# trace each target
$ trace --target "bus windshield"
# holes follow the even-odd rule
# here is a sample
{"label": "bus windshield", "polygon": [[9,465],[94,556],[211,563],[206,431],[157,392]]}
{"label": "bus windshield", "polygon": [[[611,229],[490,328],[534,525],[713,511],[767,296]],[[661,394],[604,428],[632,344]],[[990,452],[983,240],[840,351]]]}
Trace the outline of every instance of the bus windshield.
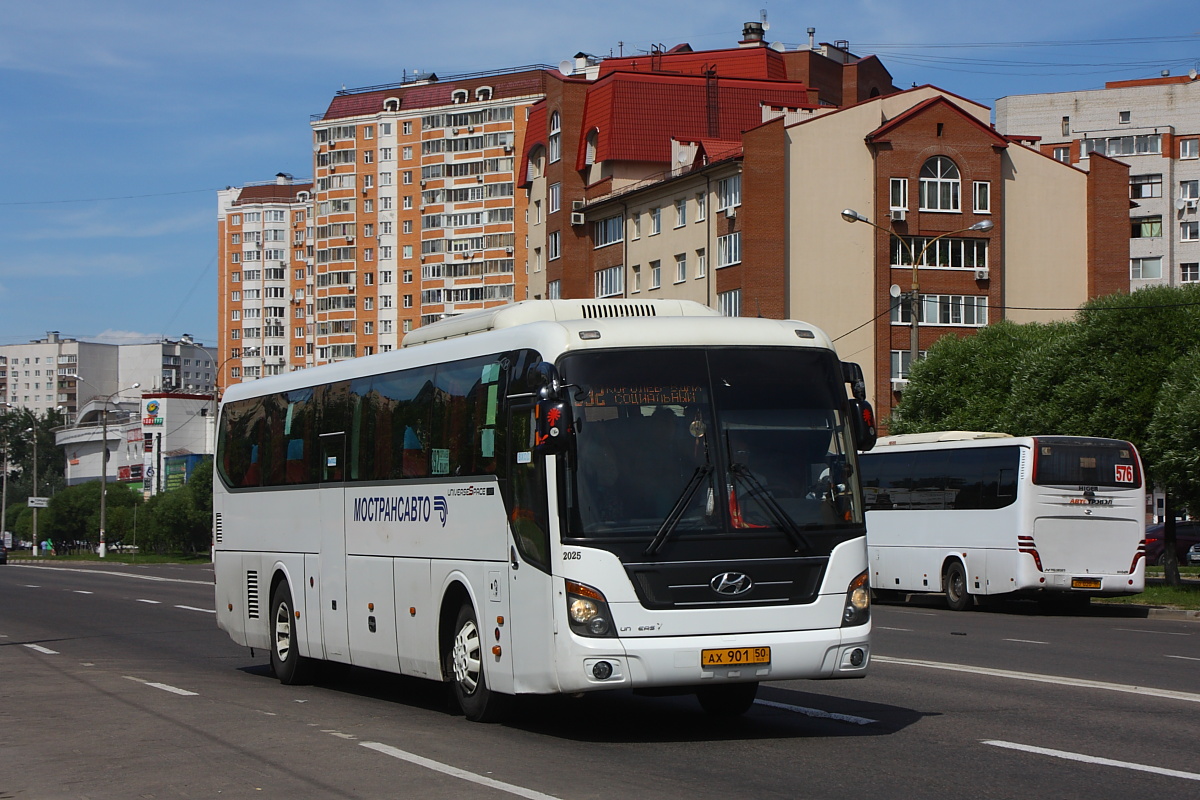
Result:
{"label": "bus windshield", "polygon": [[667,542],[699,537],[772,536],[792,542],[794,552],[828,553],[830,541],[816,534],[834,532],[862,534],[862,513],[855,501],[853,472],[842,410],[846,402],[839,363],[831,352],[790,348],[675,348],[572,353],[562,358],[561,371],[574,405],[576,440],[565,474],[566,537],[646,542],[648,556]]}

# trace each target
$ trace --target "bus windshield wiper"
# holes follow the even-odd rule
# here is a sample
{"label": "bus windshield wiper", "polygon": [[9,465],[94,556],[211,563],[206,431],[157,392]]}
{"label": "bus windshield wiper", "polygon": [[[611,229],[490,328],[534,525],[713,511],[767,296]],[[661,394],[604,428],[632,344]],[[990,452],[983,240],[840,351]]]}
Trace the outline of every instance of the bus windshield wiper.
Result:
{"label": "bus windshield wiper", "polygon": [[742,479],[751,489],[751,496],[766,510],[788,537],[798,550],[807,550],[810,546],[808,540],[801,531],[800,527],[782,507],[766,487],[758,479],[749,468],[740,463],[732,463],[729,468],[730,473],[736,477]]}
{"label": "bus windshield wiper", "polygon": [[674,530],[706,477],[711,473],[713,469],[710,463],[697,467],[672,508],[644,552],[646,556],[654,555],[662,546]]}

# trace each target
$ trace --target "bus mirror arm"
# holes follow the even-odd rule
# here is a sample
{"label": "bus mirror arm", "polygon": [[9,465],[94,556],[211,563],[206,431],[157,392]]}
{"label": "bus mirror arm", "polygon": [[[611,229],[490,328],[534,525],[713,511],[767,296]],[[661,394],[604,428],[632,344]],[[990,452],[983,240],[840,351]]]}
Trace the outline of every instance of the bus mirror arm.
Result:
{"label": "bus mirror arm", "polygon": [[544,361],[531,365],[527,373],[527,380],[537,396],[544,400],[558,400],[564,387],[557,369],[554,364]]}

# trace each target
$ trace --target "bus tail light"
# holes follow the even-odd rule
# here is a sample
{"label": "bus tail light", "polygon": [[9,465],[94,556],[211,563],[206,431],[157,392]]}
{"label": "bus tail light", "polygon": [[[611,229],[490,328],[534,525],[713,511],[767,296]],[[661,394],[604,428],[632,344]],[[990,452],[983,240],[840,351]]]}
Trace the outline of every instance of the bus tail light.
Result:
{"label": "bus tail light", "polygon": [[847,627],[865,624],[869,620],[870,608],[870,596],[868,571],[863,571],[848,586],[842,622],[842,627]]}
{"label": "bus tail light", "polygon": [[590,637],[615,637],[616,633],[605,597],[601,592],[587,585],[567,579],[566,583],[568,620],[572,631],[578,635]]}
{"label": "bus tail light", "polygon": [[1018,535],[1018,549],[1020,553],[1026,553],[1031,555],[1039,572],[1044,571],[1040,556],[1036,548],[1034,540],[1032,536],[1024,535]]}
{"label": "bus tail light", "polygon": [[1142,539],[1139,544],[1132,561],[1129,572],[1130,574],[1134,573],[1139,562],[1145,558],[1146,554],[1146,539]]}

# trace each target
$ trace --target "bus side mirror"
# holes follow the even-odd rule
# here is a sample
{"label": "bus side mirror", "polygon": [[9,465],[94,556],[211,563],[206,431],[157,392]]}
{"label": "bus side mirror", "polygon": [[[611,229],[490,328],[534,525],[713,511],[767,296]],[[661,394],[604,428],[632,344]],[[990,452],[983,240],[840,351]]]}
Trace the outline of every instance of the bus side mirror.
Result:
{"label": "bus side mirror", "polygon": [[573,431],[573,418],[569,403],[556,399],[541,399],[534,405],[535,429],[534,451],[540,455],[560,454],[567,450],[570,435]]}
{"label": "bus side mirror", "polygon": [[527,373],[527,380],[532,390],[541,400],[558,400],[561,394],[562,384],[559,373],[554,364],[544,361],[540,361],[530,367]]}
{"label": "bus side mirror", "polygon": [[848,399],[851,416],[851,425],[857,449],[864,452],[872,449],[877,442],[877,431],[875,418],[873,410],[869,402],[861,399]]}

